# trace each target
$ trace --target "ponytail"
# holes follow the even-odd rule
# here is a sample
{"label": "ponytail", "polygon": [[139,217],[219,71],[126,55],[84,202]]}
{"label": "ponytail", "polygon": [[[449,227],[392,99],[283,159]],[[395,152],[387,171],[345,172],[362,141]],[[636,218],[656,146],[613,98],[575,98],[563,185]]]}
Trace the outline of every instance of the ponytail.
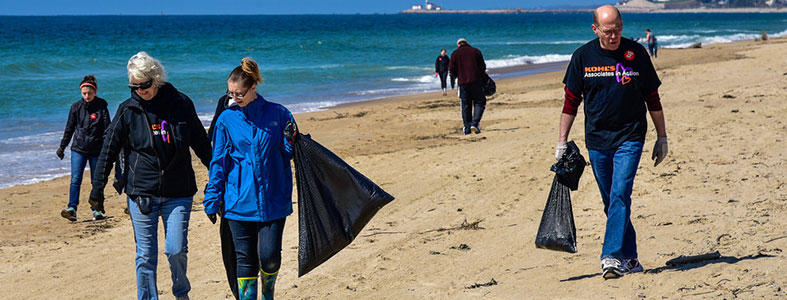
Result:
{"label": "ponytail", "polygon": [[248,88],[257,83],[264,83],[264,81],[260,74],[259,68],[257,63],[252,57],[246,57],[241,60],[241,65],[235,68],[228,77],[228,81],[239,83],[244,87]]}

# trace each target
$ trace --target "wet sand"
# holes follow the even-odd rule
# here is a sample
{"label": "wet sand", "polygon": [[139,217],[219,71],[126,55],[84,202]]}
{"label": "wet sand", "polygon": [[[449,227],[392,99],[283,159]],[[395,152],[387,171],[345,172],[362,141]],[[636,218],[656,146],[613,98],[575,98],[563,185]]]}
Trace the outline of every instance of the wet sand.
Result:
{"label": "wet sand", "polygon": [[[534,248],[534,238],[553,176],[549,169],[552,162],[563,98],[562,71],[498,80],[498,95],[489,100],[480,135],[462,136],[458,100],[453,92],[446,98],[435,92],[346,105],[320,112],[295,115],[301,128],[398,198],[382,209],[350,246],[301,279],[297,277],[297,212],[288,218],[283,244],[283,262],[276,288],[278,299],[675,299],[785,299],[786,271],[783,248],[787,249],[787,147],[785,122],[787,82],[787,38],[758,42],[751,41],[707,46],[701,49],[662,49],[654,63],[664,84],[661,89],[671,153],[660,166],[654,167],[650,158],[655,132],[651,123],[634,190],[632,220],[638,234],[640,258],[647,272],[604,281],[600,276],[599,257],[605,222],[601,201],[590,168],[586,168],[578,191],[572,193],[579,252],[573,255]],[[85,179],[78,222],[70,223],[58,215],[67,202],[69,177],[50,181],[0,190],[0,288],[3,299],[133,299],[136,295],[133,234],[128,216],[122,213],[125,198],[106,188],[108,221],[87,221],[89,182]],[[195,196],[189,235],[189,273],[192,299],[231,299],[221,261],[217,225],[211,225],[201,209],[202,192]],[[664,264],[677,256],[702,254],[720,251],[720,259],[672,267]],[[161,299],[172,299],[166,256],[160,254],[158,280]],[[570,136],[584,152],[583,116],[580,112]],[[207,172],[195,159],[198,187],[205,184]]]}

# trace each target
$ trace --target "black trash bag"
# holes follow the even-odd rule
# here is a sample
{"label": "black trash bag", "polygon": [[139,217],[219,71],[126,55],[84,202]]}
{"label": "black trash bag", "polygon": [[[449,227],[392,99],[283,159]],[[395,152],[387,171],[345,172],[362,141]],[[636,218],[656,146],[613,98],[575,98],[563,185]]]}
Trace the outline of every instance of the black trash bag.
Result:
{"label": "black trash bag", "polygon": [[567,150],[558,162],[551,167],[551,171],[556,172],[538,230],[535,243],[537,248],[573,253],[577,253],[576,238],[576,232],[570,195],[570,190],[576,190],[586,163],[575,143],[570,141]]}
{"label": "black trash bag", "polygon": [[495,94],[496,92],[496,84],[491,78],[488,74],[485,73],[485,78],[482,79],[484,84],[483,89],[486,97],[487,96],[491,96]]}
{"label": "black trash bag", "polygon": [[299,222],[299,277],[304,275],[324,262],[351,243],[356,236],[381,207],[392,201],[393,197],[330,151],[315,141],[308,135],[295,135],[293,138],[296,185],[298,194]]}
{"label": "black trash bag", "polygon": [[567,149],[559,161],[551,166],[550,170],[556,173],[558,180],[564,185],[568,186],[572,191],[576,191],[578,188],[579,180],[587,163],[585,159],[581,154],[579,149],[573,141],[569,141],[567,144]]}

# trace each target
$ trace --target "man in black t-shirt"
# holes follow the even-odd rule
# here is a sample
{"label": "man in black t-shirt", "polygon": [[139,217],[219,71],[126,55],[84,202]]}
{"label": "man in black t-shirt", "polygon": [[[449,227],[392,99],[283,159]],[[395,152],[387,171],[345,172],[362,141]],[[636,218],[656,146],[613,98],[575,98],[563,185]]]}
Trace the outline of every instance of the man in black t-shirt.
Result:
{"label": "man in black t-shirt", "polygon": [[557,160],[565,153],[568,136],[579,106],[584,100],[585,126],[585,138],[591,164],[604,203],[607,222],[601,257],[602,274],[605,279],[619,277],[629,272],[638,272],[644,270],[637,257],[636,234],[630,219],[631,198],[633,183],[642,153],[647,129],[646,110],[650,113],[658,137],[653,149],[652,158],[657,166],[666,156],[668,151],[665,123],[658,90],[661,83],[644,47],[633,41],[621,37],[622,21],[619,11],[613,6],[606,5],[594,10],[593,31],[599,37],[582,46],[574,52],[563,81],[565,85],[565,102],[560,123],[560,134],[556,152]]}

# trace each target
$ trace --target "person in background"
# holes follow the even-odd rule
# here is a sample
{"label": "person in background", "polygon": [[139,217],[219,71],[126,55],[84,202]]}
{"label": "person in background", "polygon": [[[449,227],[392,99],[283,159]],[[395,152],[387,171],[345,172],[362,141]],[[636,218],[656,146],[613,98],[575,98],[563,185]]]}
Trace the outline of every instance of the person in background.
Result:
{"label": "person in background", "polygon": [[[220,220],[219,231],[221,243],[221,249],[223,262],[229,285],[235,299],[239,299],[237,284],[237,258],[235,254],[234,239],[233,241],[232,233],[229,227],[229,220],[223,217],[224,214],[220,211],[219,214]],[[225,90],[225,93],[218,99],[217,104],[208,132],[208,135],[212,140],[215,129],[216,122],[223,111],[232,106],[238,106],[230,96],[228,96],[229,92]],[[223,207],[223,204],[219,204],[219,208]]]}
{"label": "person in background", "polygon": [[658,90],[661,83],[645,50],[639,43],[621,37],[623,26],[619,11],[614,6],[604,5],[594,11],[592,29],[598,37],[577,49],[573,54],[564,78],[565,101],[560,121],[559,137],[554,158],[559,160],[567,148],[567,140],[579,106],[584,100],[585,126],[585,139],[590,161],[601,195],[607,220],[601,256],[602,277],[606,279],[620,277],[627,273],[644,271],[637,254],[636,234],[631,219],[631,197],[635,177],[643,150],[647,128],[646,112],[650,113],[657,135],[652,154],[655,166],[662,162],[669,152],[664,117]]}
{"label": "person in background", "polygon": [[459,92],[461,103],[461,107],[463,126],[463,134],[480,133],[480,122],[484,112],[486,103],[486,97],[483,88],[483,80],[486,76],[486,65],[481,51],[469,45],[465,38],[460,38],[457,42],[457,49],[453,51],[450,59],[449,70],[452,76],[458,78]]}
{"label": "person in background", "polygon": [[658,49],[657,44],[657,40],[655,36],[651,31],[650,29],[645,30],[646,34],[646,38],[645,38],[647,43],[650,56],[656,58],[657,56],[657,51]]}
{"label": "person in background", "polygon": [[449,72],[449,65],[450,59],[446,53],[446,49],[441,49],[440,56],[438,56],[435,62],[435,77],[439,76],[441,81],[442,95],[447,97],[447,90],[446,92],[447,84],[447,76]]}
{"label": "person in background", "polygon": [[234,243],[237,260],[237,282],[239,298],[243,300],[257,299],[257,277],[261,273],[262,299],[273,300],[275,283],[281,263],[282,238],[286,217],[292,213],[292,173],[290,161],[293,155],[293,149],[285,134],[285,128],[292,132],[295,125],[291,112],[282,105],[267,101],[257,93],[258,84],[263,82],[257,63],[247,56],[229,75],[227,94],[236,105],[228,106],[217,119],[213,134],[213,157],[210,164],[209,179],[203,203],[204,210],[211,222],[216,223],[218,213],[223,212],[223,218],[227,219]]}
{"label": "person in background", "polygon": [[129,58],[127,67],[131,97],[119,105],[115,118],[109,126],[98,160],[96,173],[93,177],[90,205],[97,211],[104,211],[104,190],[109,172],[122,149],[128,168],[125,189],[136,245],[137,299],[158,299],[157,278],[158,246],[158,225],[160,217],[164,226],[166,255],[171,273],[172,283],[172,293],[178,300],[189,299],[190,283],[187,276],[188,228],[194,193],[198,192],[189,147],[207,168],[211,158],[210,141],[190,99],[166,80],[166,74],[160,62],[145,52],[140,52]]}
{"label": "person in background", "polygon": [[[79,85],[82,98],[72,104],[61,142],[56,154],[61,160],[65,157],[64,150],[73,139],[71,150],[71,180],[67,208],[61,211],[61,216],[73,222],[77,220],[77,211],[79,203],[80,190],[85,166],[89,163],[91,175],[95,173],[96,162],[104,140],[104,132],[110,123],[110,117],[105,100],[97,96],[97,81],[93,75],[86,75]],[[103,220],[105,217],[102,212],[93,210],[93,220]]]}

